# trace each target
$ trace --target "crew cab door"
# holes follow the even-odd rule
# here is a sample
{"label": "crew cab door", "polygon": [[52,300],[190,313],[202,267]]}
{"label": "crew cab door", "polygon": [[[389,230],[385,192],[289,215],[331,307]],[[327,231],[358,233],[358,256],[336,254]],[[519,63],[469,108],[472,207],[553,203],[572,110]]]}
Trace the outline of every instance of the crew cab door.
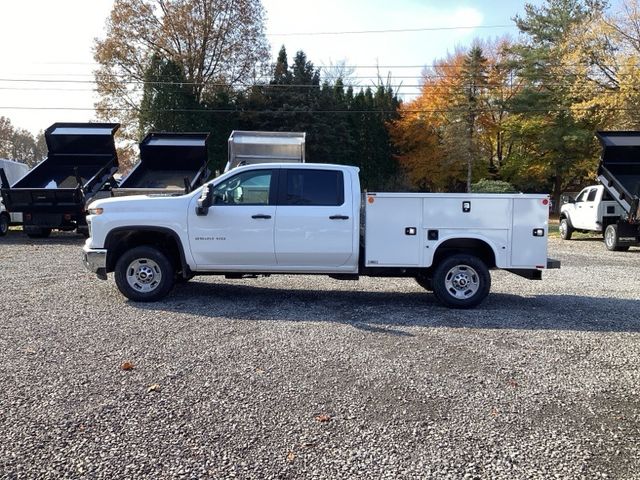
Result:
{"label": "crew cab door", "polygon": [[598,212],[596,203],[597,189],[596,187],[588,187],[581,192],[576,199],[575,206],[575,214],[571,219],[571,223],[575,228],[589,230],[595,230]]}
{"label": "crew cab door", "polygon": [[214,187],[212,204],[206,216],[197,216],[196,211],[196,196],[189,206],[189,238],[192,255],[199,269],[223,270],[227,268],[254,266],[267,266],[275,264],[274,232],[275,216],[275,199],[278,169],[256,169],[242,172],[228,178]]}
{"label": "crew cab door", "polygon": [[275,230],[275,242],[277,265],[282,266],[316,269],[340,267],[348,263],[354,254],[353,242],[355,223],[354,207],[350,189],[345,188],[346,179],[343,171],[338,169],[328,169],[292,168],[281,170],[281,174]]}

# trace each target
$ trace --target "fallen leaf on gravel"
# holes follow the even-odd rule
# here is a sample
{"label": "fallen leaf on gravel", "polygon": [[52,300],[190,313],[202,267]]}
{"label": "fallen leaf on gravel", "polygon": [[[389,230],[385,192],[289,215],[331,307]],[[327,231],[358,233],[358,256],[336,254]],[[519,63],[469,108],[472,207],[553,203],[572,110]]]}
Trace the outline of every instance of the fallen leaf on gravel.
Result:
{"label": "fallen leaf on gravel", "polygon": [[25,349],[25,353],[29,354],[32,355],[30,354],[35,354],[36,352],[36,350],[30,347],[29,347]]}
{"label": "fallen leaf on gravel", "polygon": [[494,416],[494,417],[499,415],[499,412],[498,411],[494,406],[491,411],[491,415]]}
{"label": "fallen leaf on gravel", "polygon": [[331,421],[331,416],[326,414],[322,414],[315,417],[315,420],[322,423]]}
{"label": "fallen leaf on gravel", "polygon": [[134,367],[133,363],[129,361],[126,361],[121,364],[121,369],[127,371],[133,370],[134,368]]}
{"label": "fallen leaf on gravel", "polygon": [[515,388],[518,387],[518,382],[514,379],[509,379],[507,383],[508,383],[508,385]]}
{"label": "fallen leaf on gravel", "polygon": [[294,463],[293,462],[295,458],[295,453],[291,451],[287,454],[286,460],[290,463]]}
{"label": "fallen leaf on gravel", "polygon": [[147,390],[148,393],[153,392],[158,392],[162,389],[161,388],[159,384],[153,384],[149,386]]}

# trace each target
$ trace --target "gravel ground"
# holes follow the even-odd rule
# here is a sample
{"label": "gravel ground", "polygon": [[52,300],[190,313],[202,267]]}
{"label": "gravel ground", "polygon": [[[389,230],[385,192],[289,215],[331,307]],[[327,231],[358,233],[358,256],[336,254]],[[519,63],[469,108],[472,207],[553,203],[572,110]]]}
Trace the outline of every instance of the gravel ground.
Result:
{"label": "gravel ground", "polygon": [[[617,253],[606,252],[600,240],[550,241],[550,255],[563,260],[562,270],[546,272],[542,282],[531,282],[503,272],[494,272],[492,293],[485,303],[471,312],[444,309],[410,279],[364,279],[359,282],[339,282],[322,277],[284,276],[238,282],[209,277],[178,286],[164,303],[133,305],[118,293],[112,279],[103,283],[81,268],[79,236],[60,234],[34,242],[15,230],[0,240],[0,478],[366,478],[537,479],[560,478],[640,478],[640,249]],[[121,369],[126,360],[134,366],[130,371]]]}

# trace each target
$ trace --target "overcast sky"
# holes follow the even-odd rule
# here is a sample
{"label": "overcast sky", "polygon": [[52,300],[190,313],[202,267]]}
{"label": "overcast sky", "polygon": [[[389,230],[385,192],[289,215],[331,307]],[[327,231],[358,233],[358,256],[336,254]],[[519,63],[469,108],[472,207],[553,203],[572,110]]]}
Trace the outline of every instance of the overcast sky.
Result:
{"label": "overcast sky", "polygon": [[[522,10],[524,3],[505,0],[465,1],[407,0],[262,0],[267,12],[267,34],[275,58],[281,45],[285,45],[290,56],[302,48],[316,65],[326,65],[344,60],[351,66],[379,65],[382,76],[392,73],[393,84],[403,84],[400,93],[408,98],[415,92],[421,68],[417,66],[430,64],[459,45],[467,45],[475,38],[495,37],[506,34],[517,35],[516,28],[469,28],[433,31],[351,35],[281,35],[296,33],[380,30],[513,25],[512,17]],[[92,110],[95,99],[92,83],[55,83],[50,80],[91,81],[94,65],[92,55],[93,38],[104,36],[104,25],[112,5],[112,0],[22,0],[0,2],[0,115],[10,118],[14,126],[25,128],[35,133],[58,121],[88,121],[94,119]],[[354,77],[367,77],[375,75],[376,69],[358,68]],[[369,78],[353,79],[364,86],[371,83]],[[35,108],[39,110],[19,110],[8,107]],[[62,110],[61,107],[87,109],[83,110]],[[9,80],[38,80],[38,82],[14,81]],[[410,65],[416,68],[399,68]]]}

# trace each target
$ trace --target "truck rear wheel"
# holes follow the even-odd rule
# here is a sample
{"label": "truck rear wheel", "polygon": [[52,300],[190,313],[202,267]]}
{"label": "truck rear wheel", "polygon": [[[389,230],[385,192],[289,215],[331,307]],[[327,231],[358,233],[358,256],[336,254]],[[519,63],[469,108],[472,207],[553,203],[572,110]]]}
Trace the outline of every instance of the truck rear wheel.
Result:
{"label": "truck rear wheel", "polygon": [[165,254],[155,248],[147,246],[134,247],[122,255],[116,263],[114,274],[116,285],[122,294],[131,300],[138,302],[151,302],[159,300],[166,296],[174,285],[174,270],[173,266]]}
{"label": "truck rear wheel", "polygon": [[563,240],[570,240],[574,231],[573,227],[569,219],[567,218],[563,218],[560,220],[559,229],[560,235]]}
{"label": "truck rear wheel", "polygon": [[604,240],[606,248],[610,251],[625,251],[629,250],[629,246],[620,244],[618,228],[616,224],[609,224],[606,229],[604,236]]}
{"label": "truck rear wheel", "polygon": [[1,215],[0,213],[0,236],[4,236],[8,234],[9,228],[9,217],[6,213],[2,213]]}
{"label": "truck rear wheel", "polygon": [[475,256],[466,254],[458,254],[445,259],[437,266],[433,278],[433,290],[436,297],[441,303],[450,308],[458,308],[463,309],[475,307],[486,298],[490,290],[491,280],[489,271],[485,263]]}

